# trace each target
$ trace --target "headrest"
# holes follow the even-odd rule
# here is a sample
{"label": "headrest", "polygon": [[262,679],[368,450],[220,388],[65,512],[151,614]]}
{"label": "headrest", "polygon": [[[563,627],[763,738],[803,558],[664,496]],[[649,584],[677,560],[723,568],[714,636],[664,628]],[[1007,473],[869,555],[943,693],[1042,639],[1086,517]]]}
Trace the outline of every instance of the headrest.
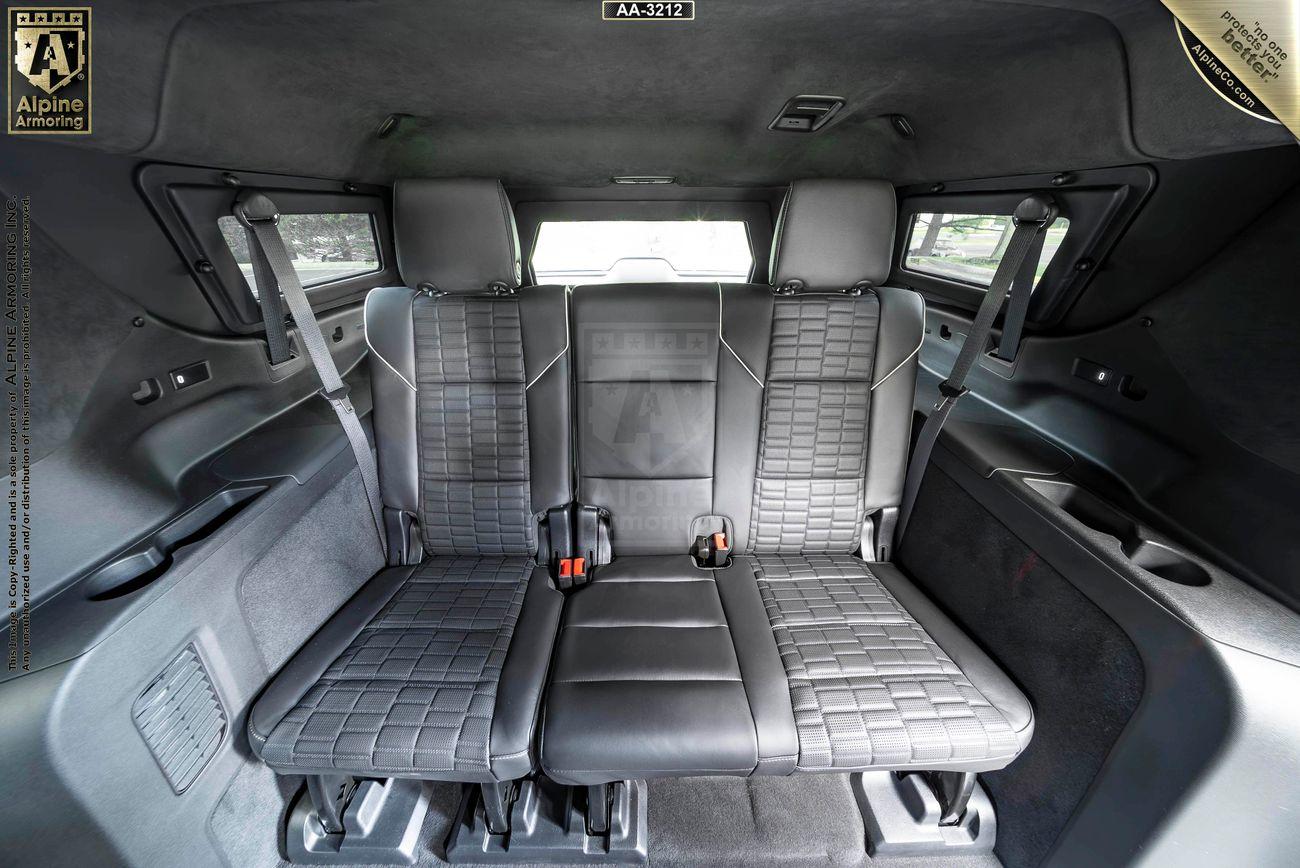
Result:
{"label": "headrest", "polygon": [[426,283],[443,292],[475,292],[487,290],[491,284],[502,284],[511,289],[520,286],[520,249],[513,213],[501,183],[494,179],[401,179],[394,184],[394,233],[398,268],[405,284],[415,289]]}
{"label": "headrest", "polygon": [[865,280],[879,286],[886,281],[890,272],[897,210],[893,185],[883,180],[826,180],[796,180],[788,190],[775,228],[770,271],[770,284],[779,287],[798,280],[806,290],[843,291]]}

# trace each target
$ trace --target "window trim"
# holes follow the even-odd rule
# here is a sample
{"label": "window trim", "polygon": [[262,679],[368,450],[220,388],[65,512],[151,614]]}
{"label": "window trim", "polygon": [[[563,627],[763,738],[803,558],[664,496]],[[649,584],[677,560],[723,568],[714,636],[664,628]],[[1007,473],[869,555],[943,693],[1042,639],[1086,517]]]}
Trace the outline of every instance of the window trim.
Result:
{"label": "window trim", "polygon": [[[924,212],[1010,214],[1025,195],[1035,191],[1052,195],[1071,224],[1070,229],[1032,296],[1026,322],[1033,328],[1044,328],[1059,322],[1105,261],[1107,255],[1154,188],[1157,174],[1147,165],[1054,174],[1039,174],[905,187],[898,190],[899,204],[898,227],[910,227],[915,214]],[[897,232],[890,282],[916,289],[929,301],[976,311],[986,292],[986,288],[913,270],[905,264],[909,232]],[[1087,267],[1075,267],[1086,260]]]}
{"label": "window trim", "polygon": [[[260,309],[218,226],[217,218],[229,215],[237,195],[250,188],[267,193],[284,214],[339,213],[370,214],[380,266],[378,270],[317,284],[305,290],[314,310],[324,311],[359,303],[372,287],[400,284],[390,222],[391,190],[380,186],[248,172],[228,173],[219,170],[154,163],[142,166],[137,173],[137,185],[200,288],[224,324],[234,334],[259,334],[264,332]],[[226,177],[239,181],[233,185]]]}

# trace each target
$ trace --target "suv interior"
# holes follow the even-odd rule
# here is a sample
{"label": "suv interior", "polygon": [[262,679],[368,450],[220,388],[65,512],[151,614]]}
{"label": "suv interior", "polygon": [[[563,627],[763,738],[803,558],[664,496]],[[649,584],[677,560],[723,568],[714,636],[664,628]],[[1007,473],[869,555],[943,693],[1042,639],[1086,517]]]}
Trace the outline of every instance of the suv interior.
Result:
{"label": "suv interior", "polygon": [[1201,82],[1165,6],[1126,0],[697,3],[690,21],[607,20],[615,3],[150,2],[96,4],[92,135],[7,136],[0,145],[6,243],[10,604],[0,685],[0,850],[7,865],[549,864],[967,866],[1296,865],[1300,839],[1300,425],[1296,237],[1300,222],[1300,151],[1287,127],[1242,113]]}

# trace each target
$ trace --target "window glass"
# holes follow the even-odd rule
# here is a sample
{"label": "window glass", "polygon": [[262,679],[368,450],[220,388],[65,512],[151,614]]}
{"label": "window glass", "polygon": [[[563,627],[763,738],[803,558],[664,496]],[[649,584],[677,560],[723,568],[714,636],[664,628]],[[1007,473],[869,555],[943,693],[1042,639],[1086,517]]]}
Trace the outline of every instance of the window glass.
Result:
{"label": "window glass", "polygon": [[[366,213],[333,213],[329,214],[286,214],[281,216],[278,227],[288,249],[294,269],[305,288],[380,270],[376,240],[370,215]],[[224,216],[218,219],[219,227],[254,296],[259,297],[252,267],[246,230],[234,216]]]}
{"label": "window glass", "polygon": [[686,282],[697,281],[746,282],[754,262],[744,221],[595,221],[545,222],[540,225],[531,262],[538,283],[565,284],[649,282]]}
{"label": "window glass", "polygon": [[[905,265],[910,270],[984,287],[989,286],[1012,234],[1013,227],[1011,215],[918,213],[914,217],[908,242]],[[1036,269],[1035,286],[1059,248],[1069,228],[1069,220],[1059,216],[1047,231]]]}

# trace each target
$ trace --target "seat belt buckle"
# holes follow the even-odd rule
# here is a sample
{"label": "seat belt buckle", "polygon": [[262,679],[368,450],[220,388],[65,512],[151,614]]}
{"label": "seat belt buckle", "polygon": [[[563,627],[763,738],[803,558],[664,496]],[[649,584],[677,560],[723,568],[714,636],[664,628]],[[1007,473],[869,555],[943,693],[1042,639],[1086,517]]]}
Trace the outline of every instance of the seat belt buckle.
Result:
{"label": "seat belt buckle", "polygon": [[585,578],[586,574],[586,557],[568,557],[559,559],[557,568],[558,578],[567,579],[578,579]]}
{"label": "seat belt buckle", "polygon": [[720,515],[705,515],[697,517],[692,521],[689,538],[693,540],[688,550],[697,567],[704,569],[713,569],[724,568],[730,565],[732,552],[734,527],[731,519]]}
{"label": "seat belt buckle", "polygon": [[697,537],[693,552],[697,565],[703,568],[720,568],[729,565],[731,549],[726,532],[717,532]]}

